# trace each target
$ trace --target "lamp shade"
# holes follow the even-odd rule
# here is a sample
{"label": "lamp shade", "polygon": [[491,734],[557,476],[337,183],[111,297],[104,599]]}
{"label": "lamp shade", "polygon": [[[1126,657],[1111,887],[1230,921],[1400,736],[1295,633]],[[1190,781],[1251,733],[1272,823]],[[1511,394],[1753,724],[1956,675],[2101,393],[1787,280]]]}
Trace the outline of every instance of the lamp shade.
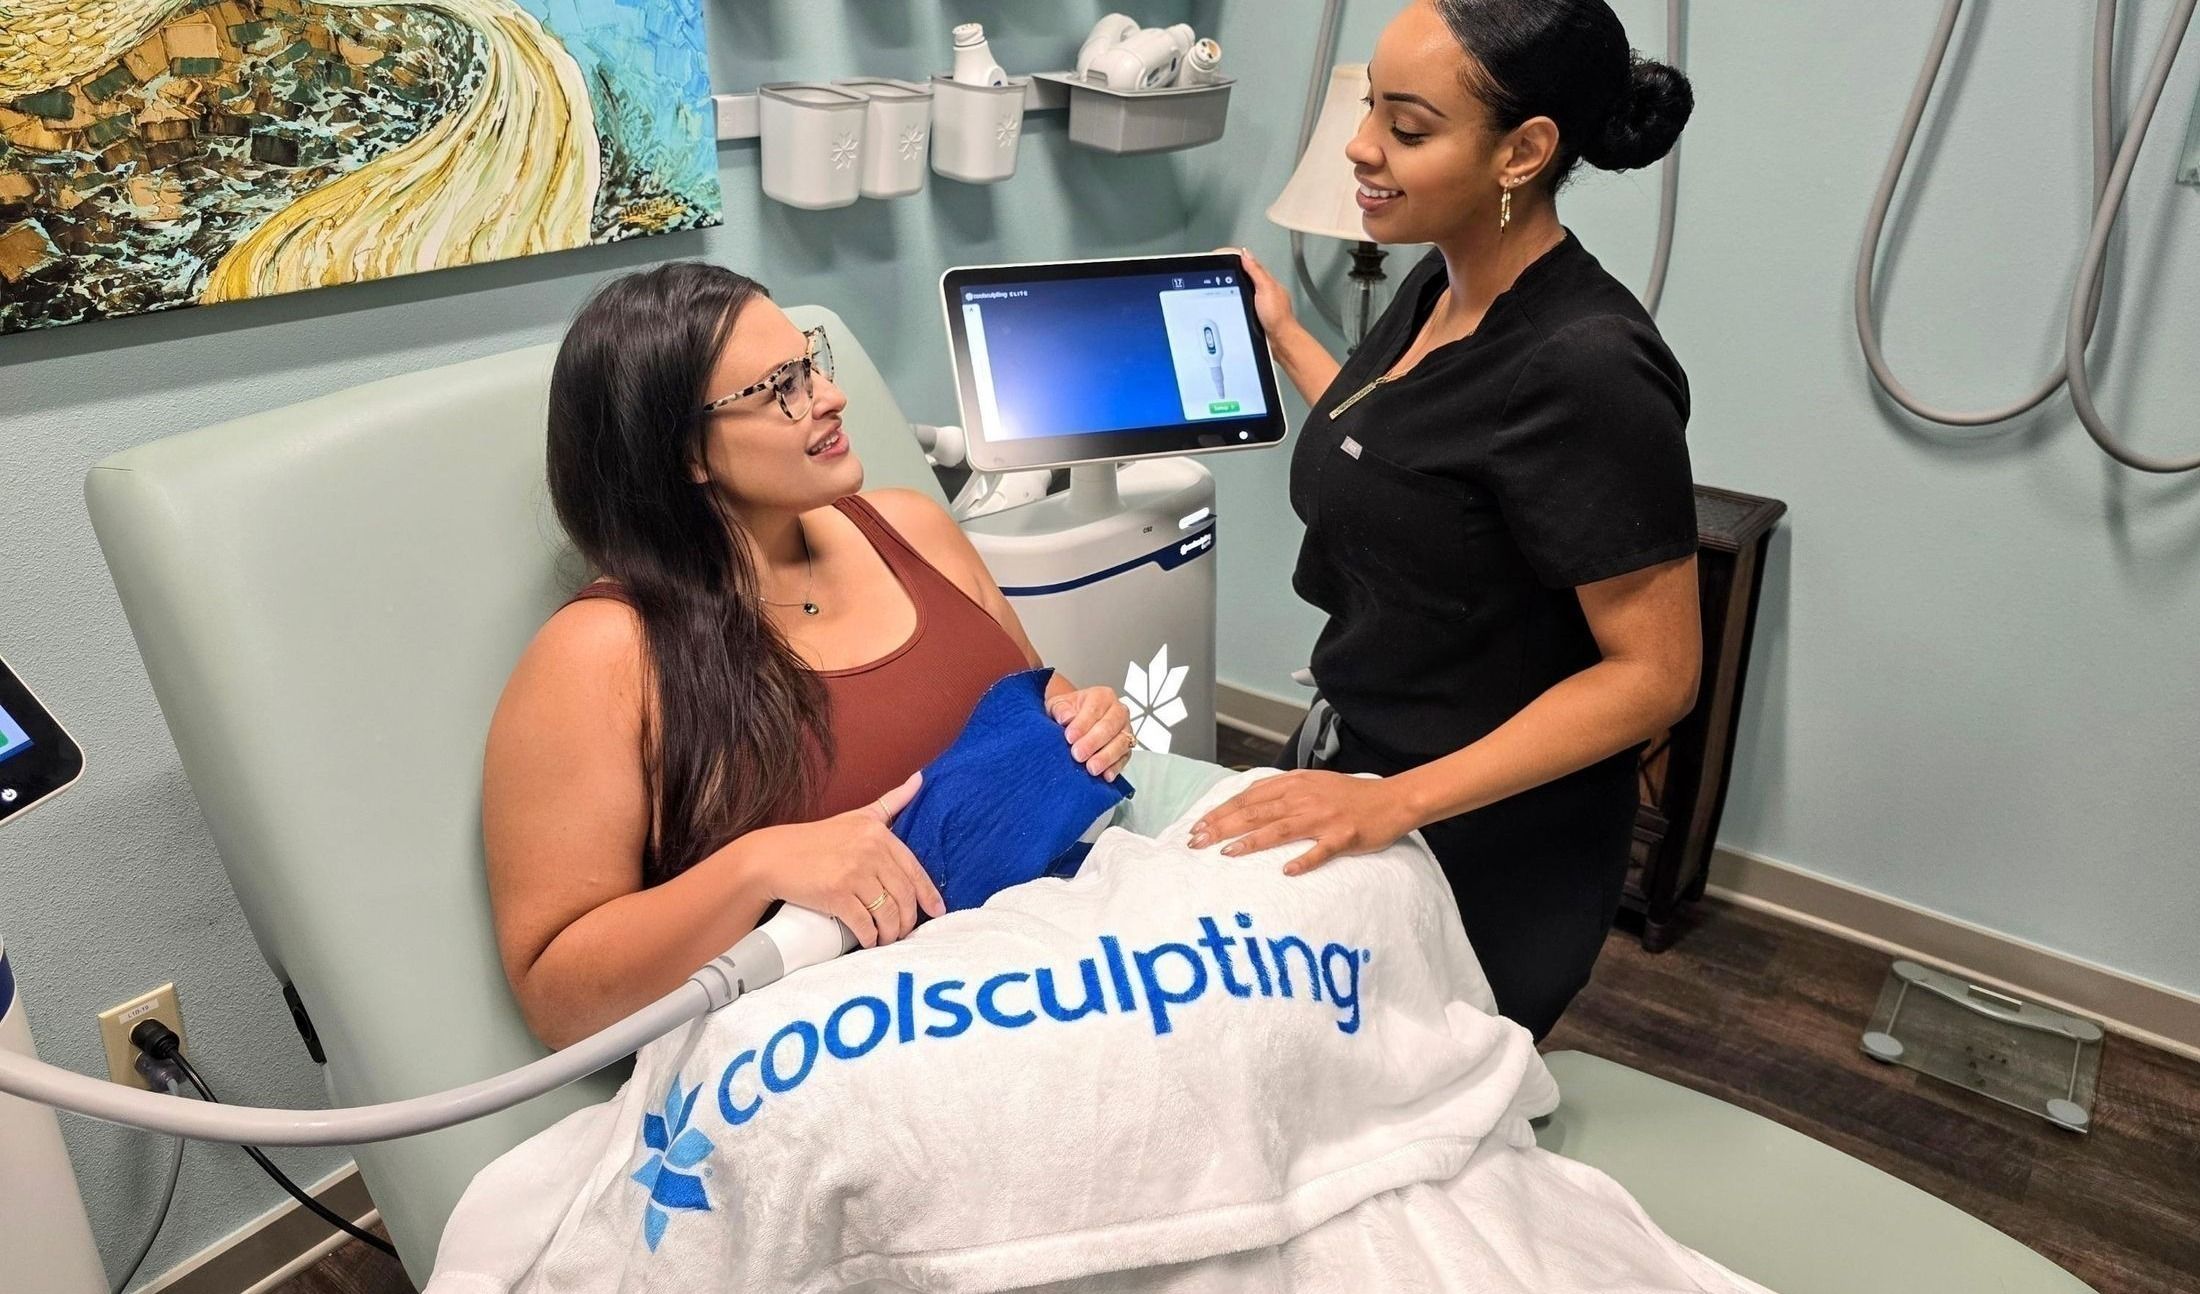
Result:
{"label": "lamp shade", "polygon": [[1339,64],[1332,69],[1327,90],[1312,136],[1284,190],[1266,211],[1267,218],[1276,225],[1303,233],[1348,241],[1371,241],[1363,228],[1362,214],[1356,202],[1357,182],[1344,150],[1365,116],[1369,84],[1367,64]]}

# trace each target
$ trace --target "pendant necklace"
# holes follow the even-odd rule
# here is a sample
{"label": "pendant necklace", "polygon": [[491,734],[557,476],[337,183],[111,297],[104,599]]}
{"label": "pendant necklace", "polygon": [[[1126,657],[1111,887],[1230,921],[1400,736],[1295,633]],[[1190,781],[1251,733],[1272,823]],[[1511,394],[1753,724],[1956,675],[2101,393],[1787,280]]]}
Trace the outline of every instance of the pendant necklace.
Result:
{"label": "pendant necklace", "polygon": [[801,530],[798,522],[798,531],[802,534],[807,572],[807,578],[804,599],[799,603],[783,602],[761,599],[767,606],[782,607],[791,607],[799,605],[806,616],[817,616],[821,611],[814,599],[814,556],[809,547],[806,530]]}

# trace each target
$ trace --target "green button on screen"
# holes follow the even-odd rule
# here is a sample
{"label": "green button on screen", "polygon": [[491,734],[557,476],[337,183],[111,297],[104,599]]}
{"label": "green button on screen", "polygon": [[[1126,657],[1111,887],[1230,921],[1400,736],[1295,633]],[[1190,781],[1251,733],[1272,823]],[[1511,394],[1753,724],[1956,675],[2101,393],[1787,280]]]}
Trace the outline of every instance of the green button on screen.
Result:
{"label": "green button on screen", "polygon": [[1210,414],[1223,414],[1239,412],[1241,405],[1237,401],[1212,402],[1208,407]]}

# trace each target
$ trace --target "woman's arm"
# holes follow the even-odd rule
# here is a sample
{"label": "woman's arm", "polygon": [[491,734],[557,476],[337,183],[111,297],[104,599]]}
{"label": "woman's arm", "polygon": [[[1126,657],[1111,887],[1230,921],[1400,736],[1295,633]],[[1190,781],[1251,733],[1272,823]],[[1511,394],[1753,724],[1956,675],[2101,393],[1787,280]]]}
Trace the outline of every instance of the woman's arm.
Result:
{"label": "woman's arm", "polygon": [[1311,333],[1292,317],[1282,327],[1268,330],[1271,352],[1305,402],[1310,406],[1315,405],[1336,379],[1342,366]]}
{"label": "woman's arm", "polygon": [[[841,918],[866,946],[906,935],[920,912],[943,912],[936,889],[886,825],[917,788],[914,780],[874,805],[821,822],[760,829],[744,835],[664,884],[643,888],[642,863],[650,812],[640,767],[644,704],[641,622],[628,607],[607,599],[578,602],[551,619],[517,665],[492,721],[484,769],[483,810],[490,894],[503,967],[530,1029],[552,1048],[570,1045],[661,997],[753,929],[771,902],[786,899]],[[895,901],[870,908],[867,900],[883,892]]]}
{"label": "woman's arm", "polygon": [[1507,722],[1470,747],[1392,778],[1414,828],[1467,812],[1553,780],[1647,741],[1685,717],[1694,706],[1700,673],[1701,635],[1696,557],[1691,556],[1577,588],[1576,592],[1603,659],[1552,686]]}
{"label": "woman's arm", "polygon": [[608,598],[578,602],[555,615],[522,655],[491,722],[484,768],[483,811],[489,886],[503,966],[530,1029],[551,1047],[564,1046],[656,999],[754,927],[769,899],[737,851],[712,858],[667,885],[644,890],[641,869],[650,813],[640,763],[644,673],[640,622],[630,608]]}
{"label": "woman's arm", "polygon": [[1256,313],[1268,337],[1271,353],[1308,406],[1315,405],[1333,383],[1342,366],[1296,318],[1293,304],[1287,291],[1248,250],[1226,249],[1239,255],[1254,286]]}
{"label": "woman's arm", "polygon": [[1387,779],[1369,780],[1322,772],[1299,772],[1261,782],[1208,814],[1191,833],[1195,849],[1217,840],[1234,840],[1225,853],[1245,854],[1295,840],[1311,840],[1314,847],[1286,867],[1291,874],[1308,870],[1338,855],[1384,849],[1414,829],[1509,798],[1639,744],[1679,721],[1694,705],[1702,656],[1695,559],[1691,556],[1577,588],[1578,597],[1603,657],[1598,663],[1560,681],[1487,736],[1457,752]]}

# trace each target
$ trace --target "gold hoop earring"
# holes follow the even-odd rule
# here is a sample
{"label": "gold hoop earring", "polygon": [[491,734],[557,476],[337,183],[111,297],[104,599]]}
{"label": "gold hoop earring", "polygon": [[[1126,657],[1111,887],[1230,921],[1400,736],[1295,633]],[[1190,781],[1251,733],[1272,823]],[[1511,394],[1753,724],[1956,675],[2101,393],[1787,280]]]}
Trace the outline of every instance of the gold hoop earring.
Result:
{"label": "gold hoop earring", "polygon": [[1500,218],[1500,234],[1502,235],[1509,225],[1511,214],[1511,189],[1508,185],[1501,191]]}

